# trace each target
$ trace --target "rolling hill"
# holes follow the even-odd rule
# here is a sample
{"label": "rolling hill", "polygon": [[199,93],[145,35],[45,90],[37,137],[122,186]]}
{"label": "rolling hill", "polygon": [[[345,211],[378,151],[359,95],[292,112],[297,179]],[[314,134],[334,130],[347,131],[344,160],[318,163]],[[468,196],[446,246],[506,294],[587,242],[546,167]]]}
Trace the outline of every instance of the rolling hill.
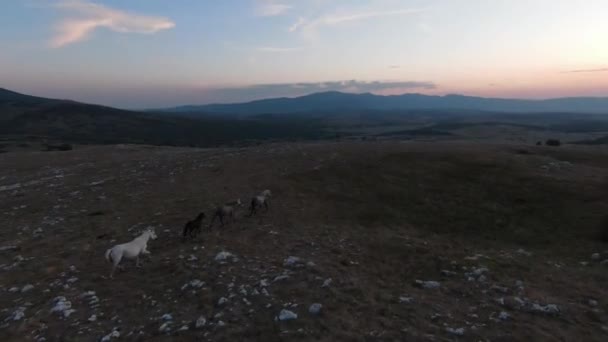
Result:
{"label": "rolling hill", "polygon": [[186,113],[193,112],[247,114],[282,113],[295,113],[319,111],[352,110],[468,110],[498,112],[521,113],[554,112],[597,113],[608,114],[608,97],[598,97],[562,98],[543,100],[528,100],[473,97],[458,95],[434,96],[418,94],[411,94],[384,96],[367,93],[361,94],[354,94],[331,91],[292,98],[278,98],[253,101],[244,103],[227,104],[193,105],[165,109],[161,111]]}

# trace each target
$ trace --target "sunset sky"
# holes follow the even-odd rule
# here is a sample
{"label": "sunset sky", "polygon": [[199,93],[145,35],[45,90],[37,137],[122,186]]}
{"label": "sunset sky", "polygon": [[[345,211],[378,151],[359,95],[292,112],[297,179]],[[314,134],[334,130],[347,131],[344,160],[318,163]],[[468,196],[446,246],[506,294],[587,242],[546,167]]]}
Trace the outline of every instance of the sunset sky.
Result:
{"label": "sunset sky", "polygon": [[220,1],[168,0],[3,0],[0,5],[0,87],[35,95],[76,100],[128,108],[146,108],[217,102],[232,102],[279,96],[292,96],[327,90],[389,94],[407,93],[444,94],[452,93],[501,97],[542,98],[569,96],[608,96],[608,0],[224,0]]}

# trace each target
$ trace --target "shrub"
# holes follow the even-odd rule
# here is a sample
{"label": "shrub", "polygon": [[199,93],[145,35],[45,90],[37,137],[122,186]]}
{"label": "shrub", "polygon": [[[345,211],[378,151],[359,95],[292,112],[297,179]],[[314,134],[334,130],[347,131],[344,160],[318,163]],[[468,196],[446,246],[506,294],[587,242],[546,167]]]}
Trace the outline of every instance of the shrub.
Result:
{"label": "shrub", "polygon": [[561,141],[557,139],[549,139],[544,143],[548,146],[559,146],[561,145]]}

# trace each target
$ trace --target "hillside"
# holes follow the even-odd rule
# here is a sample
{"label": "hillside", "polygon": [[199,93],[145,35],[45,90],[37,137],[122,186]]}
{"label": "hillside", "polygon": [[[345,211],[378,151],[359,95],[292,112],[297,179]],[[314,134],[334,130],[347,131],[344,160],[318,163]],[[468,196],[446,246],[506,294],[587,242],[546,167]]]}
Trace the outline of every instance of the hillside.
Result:
{"label": "hillside", "polygon": [[608,98],[562,98],[543,100],[528,100],[473,97],[460,95],[432,96],[417,94],[411,94],[383,96],[366,93],[362,94],[341,93],[332,91],[291,98],[266,99],[244,103],[228,104],[216,104],[196,106],[185,106],[166,109],[162,111],[175,112],[230,113],[242,114],[293,113],[344,110],[459,110],[520,113],[551,112],[596,113],[608,114]]}
{"label": "hillside", "polygon": [[27,137],[27,139],[44,139],[78,143],[136,143],[162,145],[201,146],[214,146],[250,140],[291,139],[313,138],[321,135],[319,129],[309,122],[289,121],[237,120],[232,118],[212,117],[189,118],[163,113],[143,113],[75,102],[34,97],[4,90],[0,90],[0,135],[15,137]]}
{"label": "hillside", "polygon": [[[600,224],[608,209],[608,150],[570,145],[558,148],[459,143],[357,143],[272,144],[238,149],[201,149],[140,146],[94,146],[66,152],[28,152],[0,154],[0,181],[0,271],[1,341],[97,340],[113,334],[123,340],[150,341],[283,341],[287,340],[352,341],[605,341],[608,334],[608,302],[604,292],[608,276],[608,245],[599,240]],[[112,281],[108,277],[110,266],[103,256],[107,248],[129,240],[151,225],[159,236],[150,242],[141,269],[128,259]],[[246,207],[237,209],[236,221],[209,229],[211,210],[215,205],[239,198],[246,200],[266,188],[272,191],[270,210],[250,219]],[[201,236],[182,243],[181,228],[200,211],[207,212]],[[280,320],[282,309],[298,315],[291,320]],[[322,304],[320,311],[308,312],[313,303]]]}

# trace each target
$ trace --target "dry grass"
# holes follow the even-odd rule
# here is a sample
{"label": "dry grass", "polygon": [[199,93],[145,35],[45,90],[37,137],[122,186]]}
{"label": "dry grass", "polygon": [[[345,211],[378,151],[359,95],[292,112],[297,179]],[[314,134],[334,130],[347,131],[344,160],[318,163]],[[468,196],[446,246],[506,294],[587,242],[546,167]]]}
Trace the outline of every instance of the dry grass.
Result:
{"label": "dry grass", "polygon": [[[140,340],[260,340],[269,341],[292,340],[431,340],[453,340],[444,327],[466,327],[465,340],[605,340],[606,304],[603,300],[607,274],[600,264],[583,267],[578,263],[604,247],[593,235],[606,208],[606,151],[586,149],[584,155],[564,145],[559,151],[531,148],[528,156],[514,153],[512,147],[451,144],[346,143],[342,144],[276,144],[238,150],[129,147],[90,147],[67,152],[1,153],[0,185],[48,180],[1,193],[0,246],[17,245],[19,250],[0,252],[0,264],[11,264],[17,254],[29,259],[2,273],[0,303],[6,310],[0,320],[27,303],[26,318],[0,330],[2,341],[32,339],[39,334],[49,341],[96,340],[118,326],[123,334],[144,331]],[[194,242],[180,242],[182,225],[202,209],[239,197],[246,198],[266,188],[273,190],[270,212],[248,219],[241,210],[236,223],[208,231]],[[110,267],[102,258],[106,248],[131,237],[148,224],[156,226],[160,238],[150,243],[151,256],[138,271],[130,264],[112,281],[105,279]],[[284,272],[283,259],[293,254],[317,266],[292,269],[289,279],[269,285],[270,296],[246,296],[252,305],[245,305],[237,288],[244,284],[250,293],[264,277],[270,280]],[[556,317],[523,312],[497,304],[495,299],[515,295],[559,305],[563,312]],[[77,311],[65,321],[48,312],[53,298],[61,295],[71,300]],[[86,290],[95,290],[101,301],[97,323],[86,322],[93,311],[78,296]],[[278,323],[273,320],[285,303],[297,303],[298,321]],[[488,267],[487,282],[467,282],[463,268]],[[176,321],[172,335],[160,333],[158,316],[171,312]],[[238,255],[239,261],[221,265],[212,259],[223,249]],[[194,331],[191,325],[201,314],[214,324],[223,319],[227,327],[208,326]],[[438,291],[420,289],[412,285],[415,279],[442,281]],[[207,285],[196,293],[179,290],[192,279],[204,280]],[[80,278],[70,288],[50,287],[49,283],[74,276]],[[309,316],[306,308],[315,301],[325,305],[322,317]],[[572,160],[571,167],[546,170],[541,167],[557,160]],[[490,319],[504,309],[514,318],[506,323]],[[35,289],[24,294],[6,291],[30,283]],[[236,295],[225,308],[216,305],[219,297]],[[508,294],[495,293],[491,285],[507,286]],[[402,294],[415,298],[412,304],[398,303]],[[525,292],[516,292],[515,280],[525,281]],[[600,301],[596,311],[587,304],[588,298]],[[319,287],[326,278],[334,279],[329,289]],[[442,277],[441,270],[453,270],[458,276]],[[515,251],[522,247],[534,254],[528,257]],[[176,332],[183,322],[192,328],[185,332]],[[466,258],[479,253],[487,256],[474,261]],[[42,237],[32,235],[38,226],[44,230]],[[70,264],[81,272],[71,274]]]}

